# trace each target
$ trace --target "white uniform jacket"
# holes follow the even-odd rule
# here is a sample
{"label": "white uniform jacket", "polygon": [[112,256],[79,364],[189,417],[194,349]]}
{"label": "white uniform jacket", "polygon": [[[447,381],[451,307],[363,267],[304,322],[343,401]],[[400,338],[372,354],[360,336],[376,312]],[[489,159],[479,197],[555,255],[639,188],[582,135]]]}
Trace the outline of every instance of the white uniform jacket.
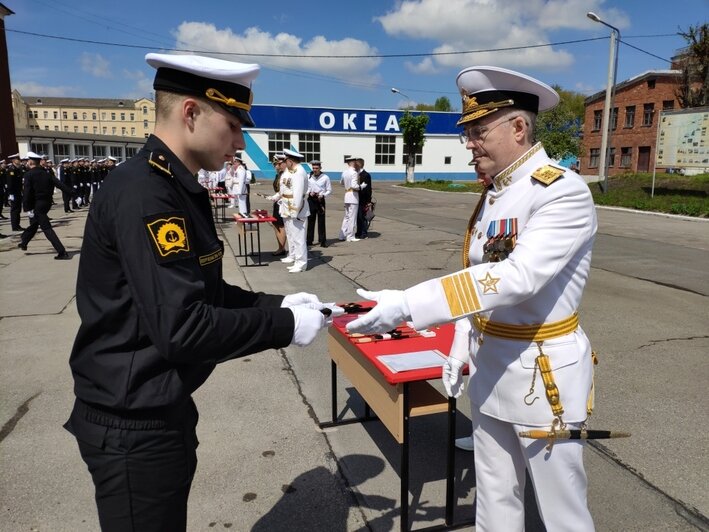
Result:
{"label": "white uniform jacket", "polygon": [[[596,212],[589,188],[578,174],[555,165],[538,143],[507,169],[498,175],[473,228],[469,255],[471,267],[450,275],[422,283],[406,290],[405,295],[415,326],[421,328],[473,315],[498,323],[516,325],[546,324],[566,319],[577,313],[590,267],[592,246],[597,227]],[[534,396],[540,397],[530,406],[524,403],[532,382],[538,349],[536,342],[503,338],[480,332],[480,325],[473,327],[471,339],[471,371],[469,385],[470,400],[485,414],[500,420],[527,425],[548,426],[553,419],[539,371],[536,372]],[[581,327],[564,336],[543,341],[542,349],[549,356],[564,411],[563,421],[580,422],[586,418],[586,406],[592,379],[591,347]],[[507,241],[509,253],[498,262],[485,262],[483,256],[495,240]]]}
{"label": "white uniform jacket", "polygon": [[359,189],[360,187],[358,173],[353,167],[347,167],[342,173],[340,182],[345,187],[344,204],[359,204]]}
{"label": "white uniform jacket", "polygon": [[246,170],[243,165],[239,165],[237,169],[236,169],[234,182],[232,190],[232,194],[237,195],[244,195],[247,193],[246,184],[247,184],[246,177]]}
{"label": "white uniform jacket", "polygon": [[330,195],[332,191],[330,177],[326,174],[322,173],[316,177],[312,175],[308,178],[308,193],[317,195],[319,197],[324,198]]}
{"label": "white uniform jacket", "polygon": [[310,214],[308,203],[305,199],[307,195],[308,187],[308,178],[306,172],[299,163],[292,171],[287,169],[281,174],[279,195],[280,197],[280,202],[279,212],[283,218],[296,218],[304,221]]}

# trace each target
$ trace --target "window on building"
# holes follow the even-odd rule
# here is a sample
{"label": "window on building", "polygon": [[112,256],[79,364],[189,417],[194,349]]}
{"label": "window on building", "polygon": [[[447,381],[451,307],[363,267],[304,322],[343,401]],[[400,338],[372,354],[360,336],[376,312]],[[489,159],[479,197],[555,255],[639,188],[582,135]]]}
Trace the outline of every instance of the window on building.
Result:
{"label": "window on building", "polygon": [[73,128],[74,132],[79,132],[79,128],[78,126],[74,126]]}
{"label": "window on building", "polygon": [[105,158],[106,156],[106,146],[104,146],[94,145],[93,147],[94,157],[101,158]]}
{"label": "window on building", "polygon": [[133,121],[135,120],[135,113],[130,113],[130,120]]}
{"label": "window on building", "polygon": [[43,111],[43,117],[44,119],[48,119],[48,111]]}
{"label": "window on building", "polygon": [[396,137],[393,135],[375,135],[375,165],[395,165],[396,143]]}
{"label": "window on building", "polygon": [[138,148],[134,147],[126,147],[126,160],[135,156],[138,150]]}
{"label": "window on building", "polygon": [[117,113],[113,112],[111,114],[111,120],[115,121],[116,119],[116,114]]}
{"label": "window on building", "polygon": [[120,114],[120,119],[121,121],[125,121],[125,113],[123,112],[121,113]]}
{"label": "window on building", "polygon": [[68,126],[64,126],[64,131],[66,132],[70,131],[69,130]]}
{"label": "window on building", "polygon": [[599,166],[600,154],[600,149],[598,148],[591,148],[590,151],[589,168],[596,168]]}
{"label": "window on building", "polygon": [[634,106],[627,106],[625,110],[626,111],[625,116],[625,126],[626,128],[630,128],[634,127],[634,123],[636,106],[632,105]]}
{"label": "window on building", "polygon": [[83,112],[82,115],[82,120],[87,120],[87,116],[88,116],[86,112]]}
{"label": "window on building", "polygon": [[68,144],[58,143],[54,143],[54,155],[55,163],[57,163],[61,160],[65,158],[71,158],[71,146]]}
{"label": "window on building", "polygon": [[608,166],[612,168],[615,164],[615,149],[616,148],[613,147],[609,148],[608,161]]}
{"label": "window on building", "polygon": [[84,133],[88,133],[88,126],[83,126],[83,131]]}
{"label": "window on building", "polygon": [[601,129],[602,123],[602,110],[596,110],[595,112],[594,110],[593,125],[593,131],[598,131]]}
{"label": "window on building", "polygon": [[98,113],[94,112],[92,114],[92,120],[96,120],[97,118],[97,114]]}
{"label": "window on building", "polygon": [[66,111],[63,111],[62,114],[64,120],[66,120],[68,118],[67,113]]}
{"label": "window on building", "polygon": [[[416,150],[415,155],[415,164],[418,165],[422,164],[422,146]],[[408,155],[408,151],[406,145],[404,145],[404,147],[402,157],[402,163],[404,166],[407,162]]]}
{"label": "window on building", "polygon": [[116,133],[116,127],[112,127],[112,134],[115,135]]}
{"label": "window on building", "polygon": [[130,131],[131,136],[135,136],[136,135],[136,131],[134,127],[132,127]]}
{"label": "window on building", "polygon": [[111,146],[110,149],[110,155],[115,158],[118,159],[119,162],[123,160],[123,158],[120,146]]}
{"label": "window on building", "polygon": [[37,104],[41,104],[43,103],[41,99],[39,98],[37,98],[36,101]]}
{"label": "window on building", "polygon": [[147,106],[143,106],[142,111],[144,115],[148,114],[148,108]]}
{"label": "window on building", "polygon": [[320,147],[320,134],[314,133],[300,133],[299,138],[298,151],[305,156],[305,161],[307,162],[313,160],[320,160],[321,156]]}
{"label": "window on building", "polygon": [[48,131],[49,130],[49,126],[47,125],[45,125],[44,129]]}
{"label": "window on building", "polygon": [[44,155],[49,153],[49,144],[45,143],[36,143],[32,142],[31,144],[30,142],[30,151],[32,151],[37,154]]}
{"label": "window on building", "polygon": [[122,136],[126,136],[126,129],[127,128],[123,127],[121,129],[121,134]]}
{"label": "window on building", "polygon": [[619,166],[623,168],[628,168],[631,166],[632,156],[632,147],[622,147],[621,150],[620,164]]}
{"label": "window on building", "polygon": [[77,112],[73,112],[72,115],[74,120],[78,120],[78,114]]}
{"label": "window on building", "polygon": [[144,120],[143,122],[143,126],[146,130],[149,126],[148,120]]}
{"label": "window on building", "polygon": [[33,112],[30,110],[28,110],[28,119],[32,119],[33,117]]}
{"label": "window on building", "polygon": [[58,119],[58,112],[56,111],[53,112],[53,117],[54,119]]}
{"label": "window on building", "polygon": [[650,103],[648,104],[644,104],[643,122],[643,126],[652,126],[653,121],[654,107],[654,103]]}
{"label": "window on building", "polygon": [[618,108],[616,107],[612,109],[612,110],[610,118],[611,125],[611,129],[614,130],[617,128],[618,116]]}
{"label": "window on building", "polygon": [[664,100],[663,103],[663,110],[670,110],[674,109],[674,104],[675,104],[674,100]]}
{"label": "window on building", "polygon": [[93,126],[93,134],[97,134],[98,132],[98,128],[97,126]]}
{"label": "window on building", "polygon": [[648,89],[654,89],[656,85],[656,81],[655,79],[651,79],[647,81],[647,85]]}
{"label": "window on building", "polygon": [[444,159],[444,165],[450,165],[452,162],[452,157],[450,156],[445,156]]}
{"label": "window on building", "polygon": [[102,130],[102,134],[106,135],[107,133],[107,127],[103,127]]}
{"label": "window on building", "polygon": [[118,107],[124,107],[124,103],[123,101],[119,101],[118,103]]}
{"label": "window on building", "polygon": [[269,160],[273,160],[274,155],[283,151],[283,149],[290,149],[290,133],[284,132],[268,132],[268,142]]}
{"label": "window on building", "polygon": [[76,144],[74,147],[74,151],[76,156],[85,157],[89,157],[90,153],[90,146],[88,145]]}
{"label": "window on building", "polygon": [[55,125],[54,128],[55,131],[59,131],[59,126],[57,125]]}
{"label": "window on building", "polygon": [[102,112],[101,114],[101,118],[102,120],[106,120],[106,112]]}

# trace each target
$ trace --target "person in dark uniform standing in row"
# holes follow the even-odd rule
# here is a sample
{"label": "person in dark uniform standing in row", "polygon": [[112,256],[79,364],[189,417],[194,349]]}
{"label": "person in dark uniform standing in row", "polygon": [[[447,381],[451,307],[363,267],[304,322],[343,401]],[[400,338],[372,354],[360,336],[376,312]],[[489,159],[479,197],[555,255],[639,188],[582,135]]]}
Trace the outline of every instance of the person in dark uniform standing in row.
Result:
{"label": "person in dark uniform standing in row", "polygon": [[7,219],[7,217],[2,214],[2,209],[6,206],[7,196],[7,165],[4,159],[0,161],[0,219]]}
{"label": "person in dark uniform standing in row", "polygon": [[[191,55],[150,54],[145,59],[157,70],[153,86],[156,91],[156,129],[139,152],[108,175],[92,202],[86,223],[78,274],[76,300],[81,322],[70,358],[76,401],[66,428],[76,437],[81,454],[93,478],[100,523],[103,531],[178,531],[186,529],[187,500],[197,461],[197,410],[191,396],[206,380],[218,363],[269,349],[309,345],[327,324],[323,304],[313,294],[272,295],[253,292],[226,283],[222,277],[223,244],[216,231],[208,192],[196,179],[198,169],[217,170],[237,152],[245,148],[242,126],[255,126],[249,112],[252,99],[251,84],[260,66]],[[332,304],[332,316],[345,312]]]}
{"label": "person in dark uniform standing in row", "polygon": [[62,190],[62,196],[64,211],[66,213],[70,213],[74,212],[71,208],[71,202],[73,195],[73,186],[71,180],[71,174],[68,168],[69,159],[62,159],[59,164],[57,171],[59,181],[63,183],[67,188],[69,190]]}
{"label": "person in dark uniform standing in row", "polygon": [[7,175],[7,190],[10,207],[10,213],[11,229],[14,231],[23,231],[24,229],[20,224],[20,217],[22,209],[22,195],[24,168],[22,167],[19,153],[10,156],[11,161],[11,165],[7,167],[6,173]]}
{"label": "person in dark uniform standing in row", "polygon": [[368,238],[368,232],[369,222],[366,217],[367,209],[371,208],[372,194],[372,183],[371,176],[364,168],[364,158],[357,158],[355,162],[355,169],[358,171],[360,188],[355,237],[361,239]]}
{"label": "person in dark uniform standing in row", "polygon": [[30,224],[22,233],[18,247],[26,251],[29,243],[40,228],[57,252],[55,259],[60,260],[66,260],[70,258],[65,248],[52,228],[48,215],[52,202],[52,198],[55,186],[63,191],[70,193],[71,189],[59,181],[50,170],[43,168],[40,164],[41,156],[33,152],[28,152],[29,169],[24,175],[23,208],[30,219]]}

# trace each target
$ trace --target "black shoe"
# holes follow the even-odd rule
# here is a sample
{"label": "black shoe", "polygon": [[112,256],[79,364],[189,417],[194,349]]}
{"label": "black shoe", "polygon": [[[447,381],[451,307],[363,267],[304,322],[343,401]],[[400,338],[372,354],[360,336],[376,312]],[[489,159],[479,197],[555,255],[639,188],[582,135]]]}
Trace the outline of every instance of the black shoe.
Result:
{"label": "black shoe", "polygon": [[24,251],[28,250],[27,249],[27,245],[20,242],[19,244],[18,242],[18,248],[22,249]]}
{"label": "black shoe", "polygon": [[330,245],[328,245],[327,242],[321,242],[319,247],[326,248]]}
{"label": "black shoe", "polygon": [[275,257],[284,256],[286,255],[286,251],[284,250],[279,251],[281,252],[272,252],[272,254],[271,255]]}
{"label": "black shoe", "polygon": [[59,254],[54,257],[55,260],[68,260],[71,258],[69,254],[65,252],[63,254]]}
{"label": "black shoe", "polygon": [[26,229],[20,226],[17,227],[13,227],[12,230],[13,231],[23,231]]}

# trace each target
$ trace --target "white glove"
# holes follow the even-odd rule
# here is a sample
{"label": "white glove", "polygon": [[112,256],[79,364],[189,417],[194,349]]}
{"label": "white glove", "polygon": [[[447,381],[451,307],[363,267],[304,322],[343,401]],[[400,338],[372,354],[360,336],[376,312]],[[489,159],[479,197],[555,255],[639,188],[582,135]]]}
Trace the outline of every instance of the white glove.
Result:
{"label": "white glove", "polygon": [[303,306],[289,307],[294,317],[294,330],[292,344],[303,347],[308,345],[313,342],[316,337],[318,332],[326,325],[326,316],[318,310],[316,310]]}
{"label": "white glove", "polygon": [[27,211],[27,213],[26,213],[29,218],[33,218],[35,214],[34,215],[34,210],[29,210],[31,211]]}
{"label": "white glove", "polygon": [[[299,292],[299,293],[287,295],[284,298],[281,304],[281,308],[291,307],[299,305],[306,305],[310,308],[318,309],[322,308],[322,304],[319,299],[316,295],[304,292]],[[308,304],[314,304],[321,305],[316,307],[312,307]]]}
{"label": "white glove", "polygon": [[77,206],[81,206],[83,202],[81,197],[79,197],[75,199]]}
{"label": "white glove", "polygon": [[358,289],[357,294],[366,299],[376,301],[377,305],[369,312],[355,320],[347,324],[347,331],[351,333],[363,333],[367,332],[382,333],[393,329],[402,322],[411,319],[410,311],[403,291],[397,290],[385,290],[374,292]]}
{"label": "white glove", "polygon": [[450,352],[442,369],[442,378],[445,389],[449,397],[458,398],[462,393],[464,389],[464,381],[462,373],[463,368],[469,361],[471,322],[466,318],[457,321],[455,325],[455,332],[453,341]]}
{"label": "white glove", "polygon": [[14,201],[15,198],[14,195],[8,195],[8,200],[10,201]]}
{"label": "white glove", "polygon": [[360,185],[360,190],[362,190],[366,188],[367,187],[367,183],[363,183],[361,184]]}

